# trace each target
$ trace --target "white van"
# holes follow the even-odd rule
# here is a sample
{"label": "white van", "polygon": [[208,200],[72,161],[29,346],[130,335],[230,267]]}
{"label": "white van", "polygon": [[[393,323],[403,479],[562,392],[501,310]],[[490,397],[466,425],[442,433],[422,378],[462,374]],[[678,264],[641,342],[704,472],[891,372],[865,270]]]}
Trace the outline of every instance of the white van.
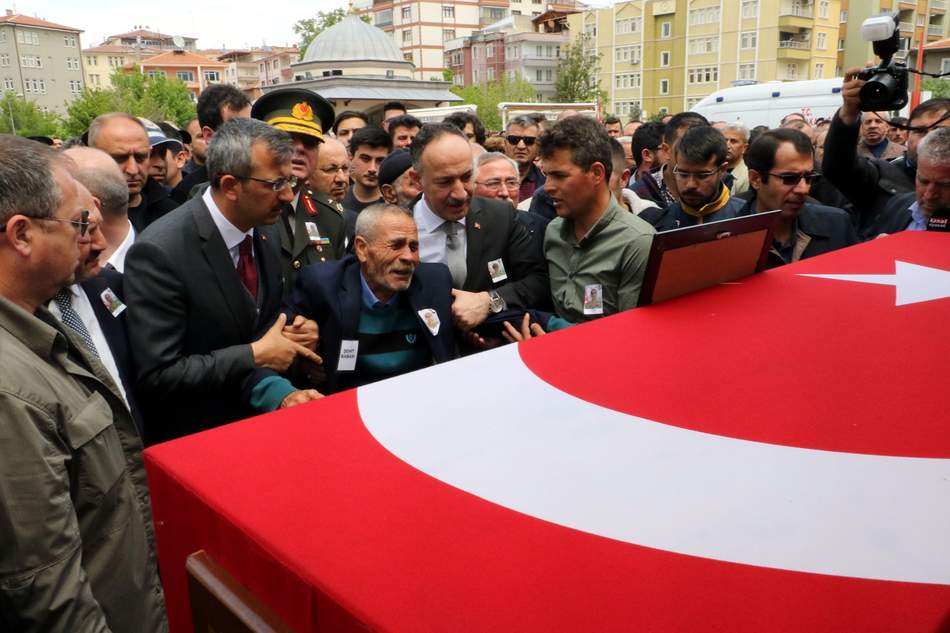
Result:
{"label": "white van", "polygon": [[711,121],[740,122],[748,128],[760,125],[777,127],[783,117],[793,112],[802,113],[807,119],[830,118],[842,104],[841,89],[843,78],[786,82],[776,81],[721,89],[701,100],[691,110],[701,114]]}

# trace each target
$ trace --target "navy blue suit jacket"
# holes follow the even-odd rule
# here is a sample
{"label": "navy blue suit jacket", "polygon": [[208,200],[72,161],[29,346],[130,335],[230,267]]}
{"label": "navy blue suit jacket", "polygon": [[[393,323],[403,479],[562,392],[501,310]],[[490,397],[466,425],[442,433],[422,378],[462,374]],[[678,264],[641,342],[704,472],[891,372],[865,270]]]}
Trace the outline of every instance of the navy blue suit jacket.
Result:
{"label": "navy blue suit jacket", "polygon": [[[288,321],[298,314],[316,321],[319,327],[318,354],[323,358],[328,384],[322,389],[328,393],[345,390],[361,384],[357,371],[337,372],[342,340],[357,340],[362,302],[362,286],[360,278],[360,265],[355,256],[350,255],[341,260],[308,265],[301,269],[287,307]],[[443,362],[457,357],[451,311],[452,295],[452,280],[448,269],[444,264],[420,263],[416,269],[409,287],[405,292],[412,311],[416,316],[434,362]],[[433,335],[417,312],[427,308],[435,309],[441,324],[437,334]]]}
{"label": "navy blue suit jacket", "polygon": [[93,311],[114,359],[132,416],[141,434],[145,433],[143,421],[135,396],[135,370],[131,348],[128,338],[126,310],[115,316],[108,310],[102,300],[101,295],[106,289],[110,289],[124,303],[123,275],[110,267],[104,267],[98,275],[81,283],[80,286],[87,296],[92,306]]}

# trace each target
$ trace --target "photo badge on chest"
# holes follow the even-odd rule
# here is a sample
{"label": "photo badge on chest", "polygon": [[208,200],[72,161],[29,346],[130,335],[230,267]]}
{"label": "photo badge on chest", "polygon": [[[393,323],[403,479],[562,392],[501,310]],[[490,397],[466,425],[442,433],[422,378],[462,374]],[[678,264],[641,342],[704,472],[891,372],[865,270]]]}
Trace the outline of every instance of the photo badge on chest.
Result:
{"label": "photo badge on chest", "polygon": [[603,314],[603,300],[601,284],[587,284],[584,291],[583,312],[586,315],[598,315]]}
{"label": "photo badge on chest", "polygon": [[488,268],[492,283],[499,283],[507,279],[507,275],[502,257],[488,262]]}

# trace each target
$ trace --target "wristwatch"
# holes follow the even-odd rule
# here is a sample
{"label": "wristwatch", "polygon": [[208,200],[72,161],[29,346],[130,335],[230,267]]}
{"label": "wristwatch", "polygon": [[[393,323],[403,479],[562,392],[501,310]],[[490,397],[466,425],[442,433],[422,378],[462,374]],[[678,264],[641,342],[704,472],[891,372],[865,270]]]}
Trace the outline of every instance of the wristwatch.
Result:
{"label": "wristwatch", "polygon": [[494,290],[490,290],[489,295],[490,301],[489,306],[490,312],[496,314],[506,309],[507,306],[505,300]]}

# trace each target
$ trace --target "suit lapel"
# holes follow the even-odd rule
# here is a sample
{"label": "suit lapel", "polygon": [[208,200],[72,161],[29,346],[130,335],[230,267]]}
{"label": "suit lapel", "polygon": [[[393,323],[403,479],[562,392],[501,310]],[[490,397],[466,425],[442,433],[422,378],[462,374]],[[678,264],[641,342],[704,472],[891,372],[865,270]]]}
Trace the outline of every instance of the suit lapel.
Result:
{"label": "suit lapel", "polygon": [[339,304],[342,339],[353,339],[357,337],[361,310],[362,284],[360,278],[360,267],[358,262],[354,262],[351,266],[347,267],[342,278]]}
{"label": "suit lapel", "polygon": [[468,291],[477,286],[479,267],[482,260],[482,252],[484,245],[484,237],[480,222],[481,208],[477,198],[472,197],[470,210],[466,218],[465,230],[466,234],[466,278],[463,289]]}
{"label": "suit lapel", "polygon": [[231,256],[211,217],[210,212],[202,200],[198,200],[192,211],[202,242],[202,252],[219,286],[230,313],[244,338],[252,335],[255,318],[250,298],[235,270]]}
{"label": "suit lapel", "polygon": [[282,285],[284,281],[281,277],[279,257],[276,249],[270,243],[278,234],[272,227],[258,227],[254,232],[255,250],[259,272],[260,286],[263,295],[261,303],[260,315],[269,321],[272,315],[279,307],[279,303],[283,290]]}

